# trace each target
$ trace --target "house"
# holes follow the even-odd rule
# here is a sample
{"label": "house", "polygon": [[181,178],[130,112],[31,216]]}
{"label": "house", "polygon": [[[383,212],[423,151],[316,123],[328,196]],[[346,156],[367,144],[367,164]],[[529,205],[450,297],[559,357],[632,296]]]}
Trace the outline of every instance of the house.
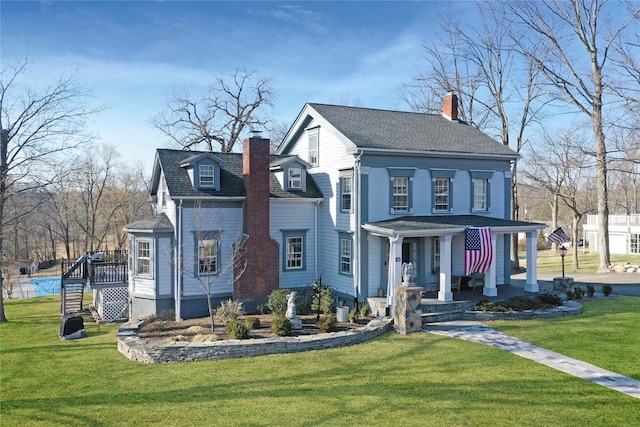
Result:
{"label": "house", "polygon": [[[609,241],[609,249],[611,254],[640,255],[640,214],[634,214],[632,215],[609,215],[608,221]],[[598,215],[587,215],[587,222],[583,225],[584,235],[590,252],[598,252],[600,244],[599,242]]]}
{"label": "house", "polygon": [[5,260],[3,264],[2,273],[3,277],[15,276],[22,275],[27,275],[30,277],[35,274],[38,270],[38,266],[34,260],[23,260],[7,261]]}
{"label": "house", "polygon": [[387,305],[393,304],[393,288],[401,283],[402,264],[411,262],[415,268],[415,284],[427,290],[436,289],[438,300],[452,301],[452,278],[464,275],[465,230],[471,227],[490,227],[490,242],[494,255],[484,278],[484,295],[497,296],[497,284],[510,283],[509,245],[511,233],[527,233],[527,291],[537,292],[536,261],[537,232],[546,225],[510,220],[511,167],[519,155],[457,118],[457,96],[448,93],[442,115],[436,115],[306,103],[274,156],[269,154],[269,141],[255,135],[243,141],[243,154],[157,150],[150,194],[156,206],[156,216],[127,225],[130,249],[129,288],[132,318],[173,308],[183,318],[207,314],[207,287],[214,304],[231,297],[243,301],[248,311],[265,302],[269,293],[276,288],[307,288],[319,278],[334,289],[341,304],[353,306],[376,296],[387,297]]}

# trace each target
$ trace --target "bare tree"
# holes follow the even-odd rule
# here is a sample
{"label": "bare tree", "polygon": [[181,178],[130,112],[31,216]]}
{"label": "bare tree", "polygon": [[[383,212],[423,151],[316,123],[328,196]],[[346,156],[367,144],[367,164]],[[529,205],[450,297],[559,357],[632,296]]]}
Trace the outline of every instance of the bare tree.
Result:
{"label": "bare tree", "polygon": [[[598,272],[609,272],[610,261],[608,222],[609,209],[607,185],[607,147],[605,139],[603,112],[605,101],[606,73],[612,47],[621,34],[633,21],[633,15],[622,16],[619,25],[615,27],[607,26],[614,12],[619,14],[620,10],[610,10],[608,6],[615,7],[616,2],[580,0],[563,1],[557,0],[547,0],[534,2],[521,1],[508,3],[509,9],[515,18],[514,22],[523,29],[514,39],[518,41],[519,51],[536,65],[544,77],[548,90],[553,93],[554,98],[574,107],[591,120],[596,150],[597,189],[600,262]],[[532,46],[543,43],[547,46],[542,57]]]}
{"label": "bare tree", "polygon": [[561,206],[570,214],[572,240],[574,244],[573,259],[574,272],[578,270],[578,261],[576,243],[579,239],[579,227],[584,215],[594,210],[589,197],[590,189],[586,188],[592,181],[590,174],[593,164],[588,161],[592,158],[584,148],[586,144],[584,136],[579,134],[575,127],[560,134],[546,135],[543,143],[529,154],[530,158],[529,168],[524,170],[524,176],[545,190],[551,202],[552,220],[552,228],[555,229],[558,225],[559,214]]}
{"label": "bare tree", "polygon": [[188,93],[174,94],[165,111],[152,118],[152,124],[180,147],[186,150],[196,149],[203,143],[207,151],[231,152],[242,135],[253,128],[264,127],[270,122],[264,113],[265,108],[272,105],[273,94],[270,79],[257,76],[256,72],[238,69],[230,76],[220,75],[202,96],[192,97]]}
{"label": "bare tree", "polygon": [[[51,165],[55,163],[57,156],[75,148],[89,140],[84,131],[85,118],[99,110],[89,107],[84,101],[87,94],[75,81],[75,75],[62,76],[46,87],[26,87],[21,85],[21,79],[27,71],[28,60],[13,64],[3,64],[0,82],[0,269],[3,261],[3,233],[17,218],[5,216],[5,207],[10,200],[21,194],[45,187],[51,182]],[[0,322],[6,321],[2,296],[0,294]],[[2,279],[0,274],[0,288]]]}

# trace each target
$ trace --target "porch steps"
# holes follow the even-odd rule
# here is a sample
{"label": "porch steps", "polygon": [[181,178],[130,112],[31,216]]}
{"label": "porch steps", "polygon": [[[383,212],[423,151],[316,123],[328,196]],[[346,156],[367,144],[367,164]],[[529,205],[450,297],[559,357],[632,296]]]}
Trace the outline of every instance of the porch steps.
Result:
{"label": "porch steps", "polygon": [[465,311],[470,310],[476,303],[468,301],[462,301],[444,302],[436,300],[423,300],[421,305],[422,311],[422,325],[430,323],[457,320],[462,319]]}
{"label": "porch steps", "polygon": [[82,311],[82,305],[85,283],[65,283],[63,287],[62,304],[62,311],[63,315],[70,313],[77,313]]}

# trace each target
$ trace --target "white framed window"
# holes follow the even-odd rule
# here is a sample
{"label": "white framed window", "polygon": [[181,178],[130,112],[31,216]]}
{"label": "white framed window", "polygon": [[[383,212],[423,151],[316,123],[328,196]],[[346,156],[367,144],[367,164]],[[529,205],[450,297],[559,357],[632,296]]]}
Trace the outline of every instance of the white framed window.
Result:
{"label": "white framed window", "polygon": [[352,199],[353,181],[353,177],[350,175],[344,175],[340,177],[341,204],[340,208],[342,212],[352,212]]}
{"label": "white framed window", "polygon": [[630,253],[635,254],[640,254],[640,234],[631,234],[630,241]]}
{"label": "white framed window", "polygon": [[288,185],[289,189],[301,189],[302,187],[301,173],[301,169],[299,168],[289,168],[288,171]]}
{"label": "white framed window", "polygon": [[488,210],[488,180],[483,178],[473,178],[473,211],[484,211]]}
{"label": "white framed window", "polygon": [[198,274],[203,275],[216,274],[218,271],[218,243],[217,239],[200,239],[198,242]]}
{"label": "white framed window", "polygon": [[292,236],[290,237],[286,237],[286,269],[303,269],[303,238],[300,236]]}
{"label": "white framed window", "polygon": [[340,239],[340,273],[343,274],[351,275],[352,271],[352,239],[350,235],[346,234],[341,234]]}
{"label": "white framed window", "polygon": [[214,187],[214,165],[199,165],[199,182],[201,187]]}
{"label": "white framed window", "polygon": [[450,210],[450,178],[435,178],[434,183],[434,207],[435,211],[446,212]]}
{"label": "white framed window", "polygon": [[136,275],[141,276],[150,277],[152,276],[151,269],[152,244],[151,240],[141,240],[136,240]]}
{"label": "white framed window", "polygon": [[393,178],[393,184],[392,207],[393,212],[396,213],[409,212],[409,177],[403,176],[397,176]]}
{"label": "white framed window", "polygon": [[319,152],[319,133],[317,128],[313,129],[309,129],[308,133],[309,163],[314,166],[318,166]]}

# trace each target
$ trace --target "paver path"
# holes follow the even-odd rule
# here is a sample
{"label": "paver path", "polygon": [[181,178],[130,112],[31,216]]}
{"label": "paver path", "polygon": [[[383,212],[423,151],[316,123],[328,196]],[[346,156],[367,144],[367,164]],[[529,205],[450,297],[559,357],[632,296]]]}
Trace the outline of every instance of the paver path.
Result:
{"label": "paver path", "polygon": [[502,349],[577,377],[585,379],[636,398],[640,399],[640,381],[627,377],[537,346],[513,337],[486,326],[478,322],[468,321],[454,321],[450,322],[433,323],[426,325],[423,329],[431,333],[457,338]]}

